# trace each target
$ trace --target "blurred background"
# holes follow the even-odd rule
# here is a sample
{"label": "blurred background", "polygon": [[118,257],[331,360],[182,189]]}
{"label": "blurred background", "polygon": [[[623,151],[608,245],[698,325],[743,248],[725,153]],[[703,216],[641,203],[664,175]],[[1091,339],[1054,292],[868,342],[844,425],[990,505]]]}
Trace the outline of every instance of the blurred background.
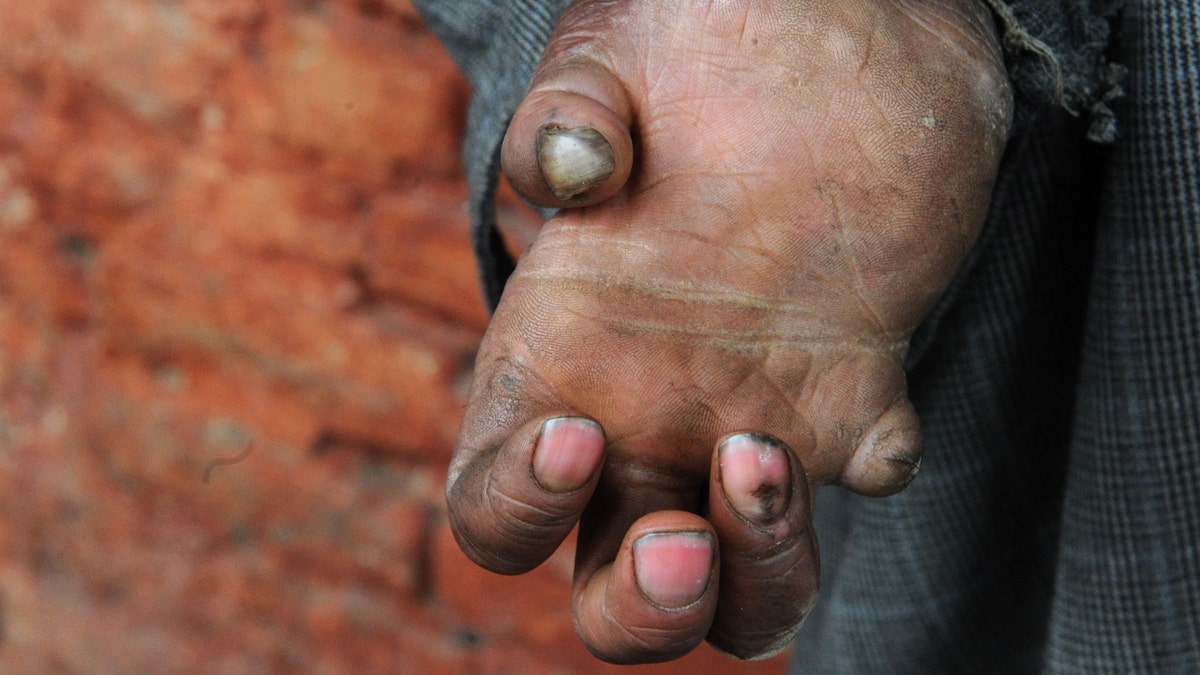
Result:
{"label": "blurred background", "polygon": [[[407,0],[0,0],[0,672],[7,673],[390,673],[580,673],[617,671],[592,659],[574,636],[569,612],[570,544],[530,576],[505,579],[477,569],[459,553],[445,524],[442,484],[478,342],[486,325],[471,258],[458,141],[468,89]],[[782,660],[740,665],[705,647],[682,661],[640,672],[783,672]],[[517,239],[531,235],[537,219],[506,192],[500,217]]]}

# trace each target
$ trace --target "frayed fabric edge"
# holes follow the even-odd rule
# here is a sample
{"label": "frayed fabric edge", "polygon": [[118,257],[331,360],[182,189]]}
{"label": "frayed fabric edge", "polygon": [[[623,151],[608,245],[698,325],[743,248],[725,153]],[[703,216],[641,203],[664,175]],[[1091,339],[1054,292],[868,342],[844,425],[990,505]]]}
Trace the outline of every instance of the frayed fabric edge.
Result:
{"label": "frayed fabric edge", "polygon": [[1090,122],[1086,138],[1094,142],[1108,144],[1115,141],[1119,134],[1117,115],[1110,104],[1125,95],[1123,83],[1128,71],[1123,65],[1108,62],[1105,53],[1113,33],[1111,23],[1120,11],[1122,2],[1107,2],[1087,23],[1093,34],[1073,37],[1081,44],[1071,45],[1075,53],[1068,52],[1066,46],[1056,49],[1019,18],[1013,8],[1014,3],[1001,0],[984,0],[996,19],[1002,35],[1001,42],[1009,63],[1010,77],[1019,96],[1025,99],[1017,104],[1027,110],[1023,112],[1018,110],[1018,127],[1022,126],[1020,117],[1033,115],[1030,109],[1056,105],[1075,117],[1086,113]]}

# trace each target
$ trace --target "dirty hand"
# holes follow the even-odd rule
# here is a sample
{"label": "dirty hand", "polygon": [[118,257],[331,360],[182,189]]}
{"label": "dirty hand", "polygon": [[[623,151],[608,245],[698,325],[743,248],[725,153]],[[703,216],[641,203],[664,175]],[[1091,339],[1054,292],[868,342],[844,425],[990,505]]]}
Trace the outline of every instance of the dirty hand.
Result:
{"label": "dirty hand", "polygon": [[979,233],[1007,131],[1010,97],[990,15],[978,0],[719,1],[579,0],[561,19],[504,143],[503,162],[511,183],[531,202],[564,209],[544,226],[512,276],[479,352],[475,378],[446,488],[451,518],[460,545],[478,564],[503,573],[526,572],[549,556],[577,522],[580,526],[573,595],[577,631],[594,654],[615,662],[661,661],[683,655],[703,639],[741,658],[764,657],[787,646],[816,596],[818,555],[810,521],[812,486],[830,482],[869,496],[893,494],[914,479],[922,449],[919,422],[907,395],[902,363],[910,335],[945,288]]}

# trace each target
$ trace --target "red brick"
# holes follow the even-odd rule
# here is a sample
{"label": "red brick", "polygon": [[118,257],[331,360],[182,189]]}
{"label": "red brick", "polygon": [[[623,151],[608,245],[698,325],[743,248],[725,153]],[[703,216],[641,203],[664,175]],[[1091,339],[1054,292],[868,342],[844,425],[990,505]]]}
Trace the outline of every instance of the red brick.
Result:
{"label": "red brick", "polygon": [[345,10],[294,14],[266,26],[261,39],[266,43],[266,84],[279,105],[274,123],[284,142],[327,154],[351,154],[368,162],[383,163],[425,173],[445,174],[457,170],[456,139],[460,130],[466,87],[446,56],[427,34],[384,28],[362,16]]}
{"label": "red brick", "polygon": [[428,188],[406,194],[385,195],[373,203],[369,216],[369,243],[365,258],[365,281],[372,292],[431,309],[462,324],[482,329],[486,326],[487,318],[474,268],[474,260],[468,244],[469,236],[465,190],[460,186],[435,190]]}
{"label": "red brick", "polygon": [[203,355],[229,368],[249,368],[296,395],[323,426],[343,435],[425,456],[443,454],[456,433],[462,395],[457,386],[469,361],[477,333],[423,322],[400,307],[359,305],[361,290],[351,274],[276,256],[243,258],[183,229],[152,225],[142,228],[128,227],[103,250],[101,295],[112,319],[109,329],[113,344],[154,354],[178,352]]}

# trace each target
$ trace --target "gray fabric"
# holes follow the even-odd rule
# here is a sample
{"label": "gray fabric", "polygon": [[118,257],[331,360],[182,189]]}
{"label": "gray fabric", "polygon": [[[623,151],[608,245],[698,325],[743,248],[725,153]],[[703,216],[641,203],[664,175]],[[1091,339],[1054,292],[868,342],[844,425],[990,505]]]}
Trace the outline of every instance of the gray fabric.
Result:
{"label": "gray fabric", "polygon": [[[886,500],[867,500],[835,489],[821,490],[818,513],[824,565],[822,597],[798,641],[797,672],[830,673],[1200,673],[1200,121],[1200,10],[1196,3],[1130,0],[1110,34],[1111,2],[991,2],[1008,38],[1009,66],[1022,102],[1022,123],[1006,154],[985,233],[951,290],[916,336],[909,366],[911,394],[925,424],[928,448],[920,477],[907,491]],[[467,146],[476,227],[491,233],[490,186],[495,179],[497,145],[562,3],[425,1],[419,3],[476,86]],[[492,302],[503,284],[486,246],[480,246]],[[1129,68],[1126,99],[1115,100],[1121,69],[1106,62],[1105,53]],[[1104,147],[1087,141],[1087,136],[1116,142]]]}
{"label": "gray fabric", "polygon": [[500,166],[499,148],[509,121],[522,97],[558,16],[570,4],[570,0],[414,0],[414,4],[446,47],[470,83],[472,90],[463,154],[471,205],[472,237],[485,299],[492,309],[498,304],[505,281],[513,269],[513,263],[496,228],[494,197]]}
{"label": "gray fabric", "polygon": [[982,673],[1035,671],[1040,661],[1053,590],[1062,486],[1064,481],[1082,312],[1095,210],[1079,213],[1075,206],[1096,193],[1098,171],[1076,172],[1075,167],[1097,167],[1099,150],[1081,142],[1083,130],[1064,115],[1040,125],[1040,135],[1019,138],[1009,150],[978,259],[960,286],[921,362],[910,373],[910,393],[926,427],[927,446],[920,477],[907,491],[887,500],[862,499],[839,490],[822,489],[817,511],[824,561],[823,596],[801,637],[798,659],[808,672]]}
{"label": "gray fabric", "polygon": [[1109,19],[1115,16],[1122,0],[1031,0],[1012,2],[984,0],[992,8],[1002,32],[1004,49],[1017,103],[1016,127],[1023,130],[1040,109],[1060,107],[1091,120],[1088,137],[1099,142],[1113,142],[1118,127],[1110,103],[1123,93],[1121,83],[1126,73],[1123,66],[1106,62],[1105,53],[1110,37]]}
{"label": "gray fabric", "polygon": [[1115,147],[1104,186],[1074,428],[1070,470],[1065,493],[1064,520],[1073,526],[1062,537],[1048,657],[1053,664],[1074,664],[1096,673],[1105,662],[1113,672],[1134,672],[1156,663],[1159,672],[1200,673],[1200,81],[1200,7],[1194,2],[1149,2],[1130,7],[1125,23],[1126,58],[1132,67],[1130,106],[1124,141]]}
{"label": "gray fabric", "polygon": [[927,449],[922,474],[909,490],[890,500],[872,501],[831,490],[821,495],[818,531],[825,535],[825,594],[799,641],[798,672],[957,673],[961,672],[1200,673],[1200,127],[1200,11],[1195,5],[1144,3],[1127,7],[1117,56],[1130,67],[1128,100],[1119,108],[1124,136],[1105,152],[1083,141],[1086,123],[1046,111],[1009,147],[985,236],[909,382],[927,431]]}

